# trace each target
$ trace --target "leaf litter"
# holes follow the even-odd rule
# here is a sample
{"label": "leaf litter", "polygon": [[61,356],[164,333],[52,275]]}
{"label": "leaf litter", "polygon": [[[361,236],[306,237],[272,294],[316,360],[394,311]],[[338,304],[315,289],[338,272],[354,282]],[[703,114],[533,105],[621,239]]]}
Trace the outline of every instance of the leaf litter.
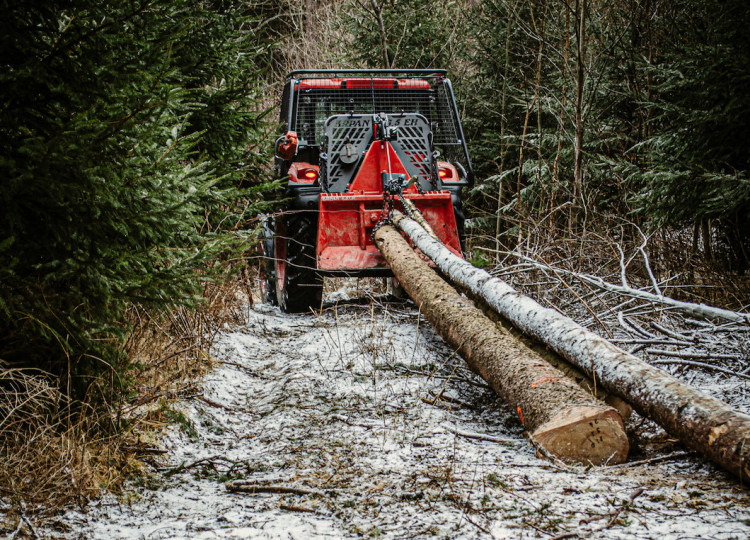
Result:
{"label": "leaf litter", "polygon": [[167,451],[147,482],[126,496],[106,495],[83,510],[70,511],[46,524],[44,535],[58,538],[287,538],[582,538],[737,539],[750,537],[750,497],[737,480],[680,446],[652,424],[636,416],[627,424],[632,446],[630,463],[617,467],[568,466],[538,457],[525,436],[514,410],[499,399],[434,332],[411,303],[390,303],[384,297],[354,298],[344,290],[328,295],[320,314],[287,315],[266,304],[248,308],[246,325],[224,329],[213,350],[217,367],[202,380],[203,399],[183,399],[174,404],[188,422],[169,426],[160,444]]}

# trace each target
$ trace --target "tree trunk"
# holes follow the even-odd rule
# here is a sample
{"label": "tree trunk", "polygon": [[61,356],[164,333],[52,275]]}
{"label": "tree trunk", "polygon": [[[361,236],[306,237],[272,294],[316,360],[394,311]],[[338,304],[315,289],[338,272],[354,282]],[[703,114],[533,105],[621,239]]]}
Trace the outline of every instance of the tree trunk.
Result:
{"label": "tree trunk", "polygon": [[382,7],[374,0],[370,0],[371,7],[375,16],[378,28],[380,39],[381,50],[383,61],[383,68],[388,69],[392,68],[388,52],[386,31],[382,15]]}
{"label": "tree trunk", "polygon": [[455,348],[474,370],[483,377],[502,398],[517,410],[520,419],[538,445],[547,452],[565,461],[589,463],[596,465],[622,463],[627,457],[628,443],[621,418],[615,409],[601,403],[545,361],[508,332],[503,332],[472,303],[440,278],[412,249],[397,230],[390,225],[377,229],[374,240],[405,290],[448,344]]}
{"label": "tree trunk", "polygon": [[501,280],[455,256],[441,244],[428,236],[415,221],[398,216],[396,223],[414,242],[423,253],[434,261],[450,280],[480,296],[496,311],[528,335],[546,344],[567,360],[582,370],[606,391],[624,399],[642,415],[655,421],[669,433],[746,482],[750,481],[750,416],[739,412],[720,400],[710,397],[626,352],[554,310],[542,307],[532,299],[521,294]]}
{"label": "tree trunk", "polygon": [[576,0],[575,4],[576,24],[576,49],[577,53],[576,72],[575,132],[574,149],[574,191],[573,198],[574,206],[571,210],[572,221],[570,226],[577,224],[576,207],[580,201],[583,207],[582,193],[583,179],[583,144],[584,138],[583,107],[583,99],[585,79],[586,30],[587,0]]}
{"label": "tree trunk", "polygon": [[580,386],[588,393],[616,409],[625,422],[631,417],[633,409],[627,402],[617,396],[606,392],[582,371],[543,344],[530,338],[522,333],[508,321],[497,314],[480,296],[472,294],[469,290],[464,291],[483,312],[490,319],[504,331],[509,333],[522,342],[546,361]]}

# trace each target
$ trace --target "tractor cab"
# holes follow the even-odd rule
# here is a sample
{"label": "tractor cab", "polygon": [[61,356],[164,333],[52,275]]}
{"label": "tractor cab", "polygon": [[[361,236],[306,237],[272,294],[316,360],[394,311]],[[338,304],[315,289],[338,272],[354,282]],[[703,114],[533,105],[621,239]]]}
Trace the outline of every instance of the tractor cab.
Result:
{"label": "tractor cab", "polygon": [[461,211],[460,188],[472,182],[472,170],[451,85],[444,70],[358,70],[306,71],[290,72],[284,87],[281,106],[282,134],[275,143],[275,169],[279,175],[286,178],[289,201],[286,211],[265,225],[264,249],[266,256],[262,284],[267,302],[279,304],[285,312],[305,311],[320,304],[323,275],[343,276],[392,275],[384,259],[372,242],[372,230],[388,219],[389,208],[403,209],[407,199],[419,210],[444,244],[457,254],[461,254],[463,238],[463,215]]}

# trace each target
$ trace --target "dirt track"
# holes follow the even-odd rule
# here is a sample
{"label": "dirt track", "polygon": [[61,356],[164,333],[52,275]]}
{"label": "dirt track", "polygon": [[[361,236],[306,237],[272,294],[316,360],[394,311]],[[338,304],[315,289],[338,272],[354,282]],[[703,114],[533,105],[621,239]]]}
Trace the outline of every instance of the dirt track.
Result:
{"label": "dirt track", "polygon": [[[750,533],[750,496],[735,480],[699,458],[682,455],[684,450],[640,418],[628,425],[633,449],[630,462],[653,457],[662,461],[611,468],[564,467],[536,457],[516,417],[442,342],[419,316],[412,304],[386,303],[381,299],[348,302],[346,292],[330,294],[323,313],[293,316],[264,305],[248,310],[246,325],[226,330],[215,347],[216,367],[203,382],[203,400],[192,398],[175,403],[189,421],[169,428],[163,443],[168,452],[145,486],[125,498],[106,497],[83,512],[74,511],[46,524],[45,534],[69,538],[327,538],[366,536],[400,538],[550,538],[568,533],[591,538],[746,538]],[[274,485],[316,491],[311,494],[229,493],[224,482],[239,479],[251,480],[271,492]]]}

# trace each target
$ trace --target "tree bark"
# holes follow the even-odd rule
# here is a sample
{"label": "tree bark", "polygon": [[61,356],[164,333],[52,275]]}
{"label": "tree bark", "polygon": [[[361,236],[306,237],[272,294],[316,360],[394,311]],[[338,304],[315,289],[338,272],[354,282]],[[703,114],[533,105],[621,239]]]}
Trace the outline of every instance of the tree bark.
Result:
{"label": "tree bark", "polygon": [[746,482],[750,481],[750,416],[735,410],[720,400],[710,397],[626,352],[554,310],[542,307],[532,299],[521,294],[501,280],[455,256],[441,244],[428,236],[416,222],[399,215],[395,221],[421,251],[436,263],[450,280],[480,296],[496,311],[526,334],[546,344],[567,360],[582,370],[606,391],[624,399],[642,415],[655,421],[669,433]]}
{"label": "tree bark", "polygon": [[466,289],[465,292],[483,312],[490,319],[504,331],[509,332],[546,361],[580,386],[588,393],[616,409],[623,421],[627,421],[631,417],[633,409],[627,402],[617,396],[606,392],[582,371],[543,344],[530,338],[522,333],[508,321],[501,317],[479,296]]}
{"label": "tree bark", "polygon": [[374,0],[370,0],[371,7],[375,16],[378,28],[380,39],[381,50],[383,61],[383,68],[388,69],[392,68],[388,52],[386,31],[382,15],[382,7]]}
{"label": "tree bark", "polygon": [[457,350],[475,372],[481,375],[499,395],[517,411],[520,419],[538,445],[548,453],[566,462],[579,462],[597,465],[622,463],[627,457],[628,443],[622,420],[616,410],[598,401],[510,334],[502,331],[473,304],[444,281],[416,254],[393,226],[383,226],[377,230],[374,240],[401,284],[446,342]]}
{"label": "tree bark", "polygon": [[583,98],[585,81],[586,30],[587,0],[575,0],[576,44],[577,57],[576,64],[576,91],[575,116],[574,163],[574,191],[573,198],[574,206],[571,210],[571,228],[577,222],[576,207],[579,202],[584,206],[582,194],[583,178],[583,172],[584,112]]}

